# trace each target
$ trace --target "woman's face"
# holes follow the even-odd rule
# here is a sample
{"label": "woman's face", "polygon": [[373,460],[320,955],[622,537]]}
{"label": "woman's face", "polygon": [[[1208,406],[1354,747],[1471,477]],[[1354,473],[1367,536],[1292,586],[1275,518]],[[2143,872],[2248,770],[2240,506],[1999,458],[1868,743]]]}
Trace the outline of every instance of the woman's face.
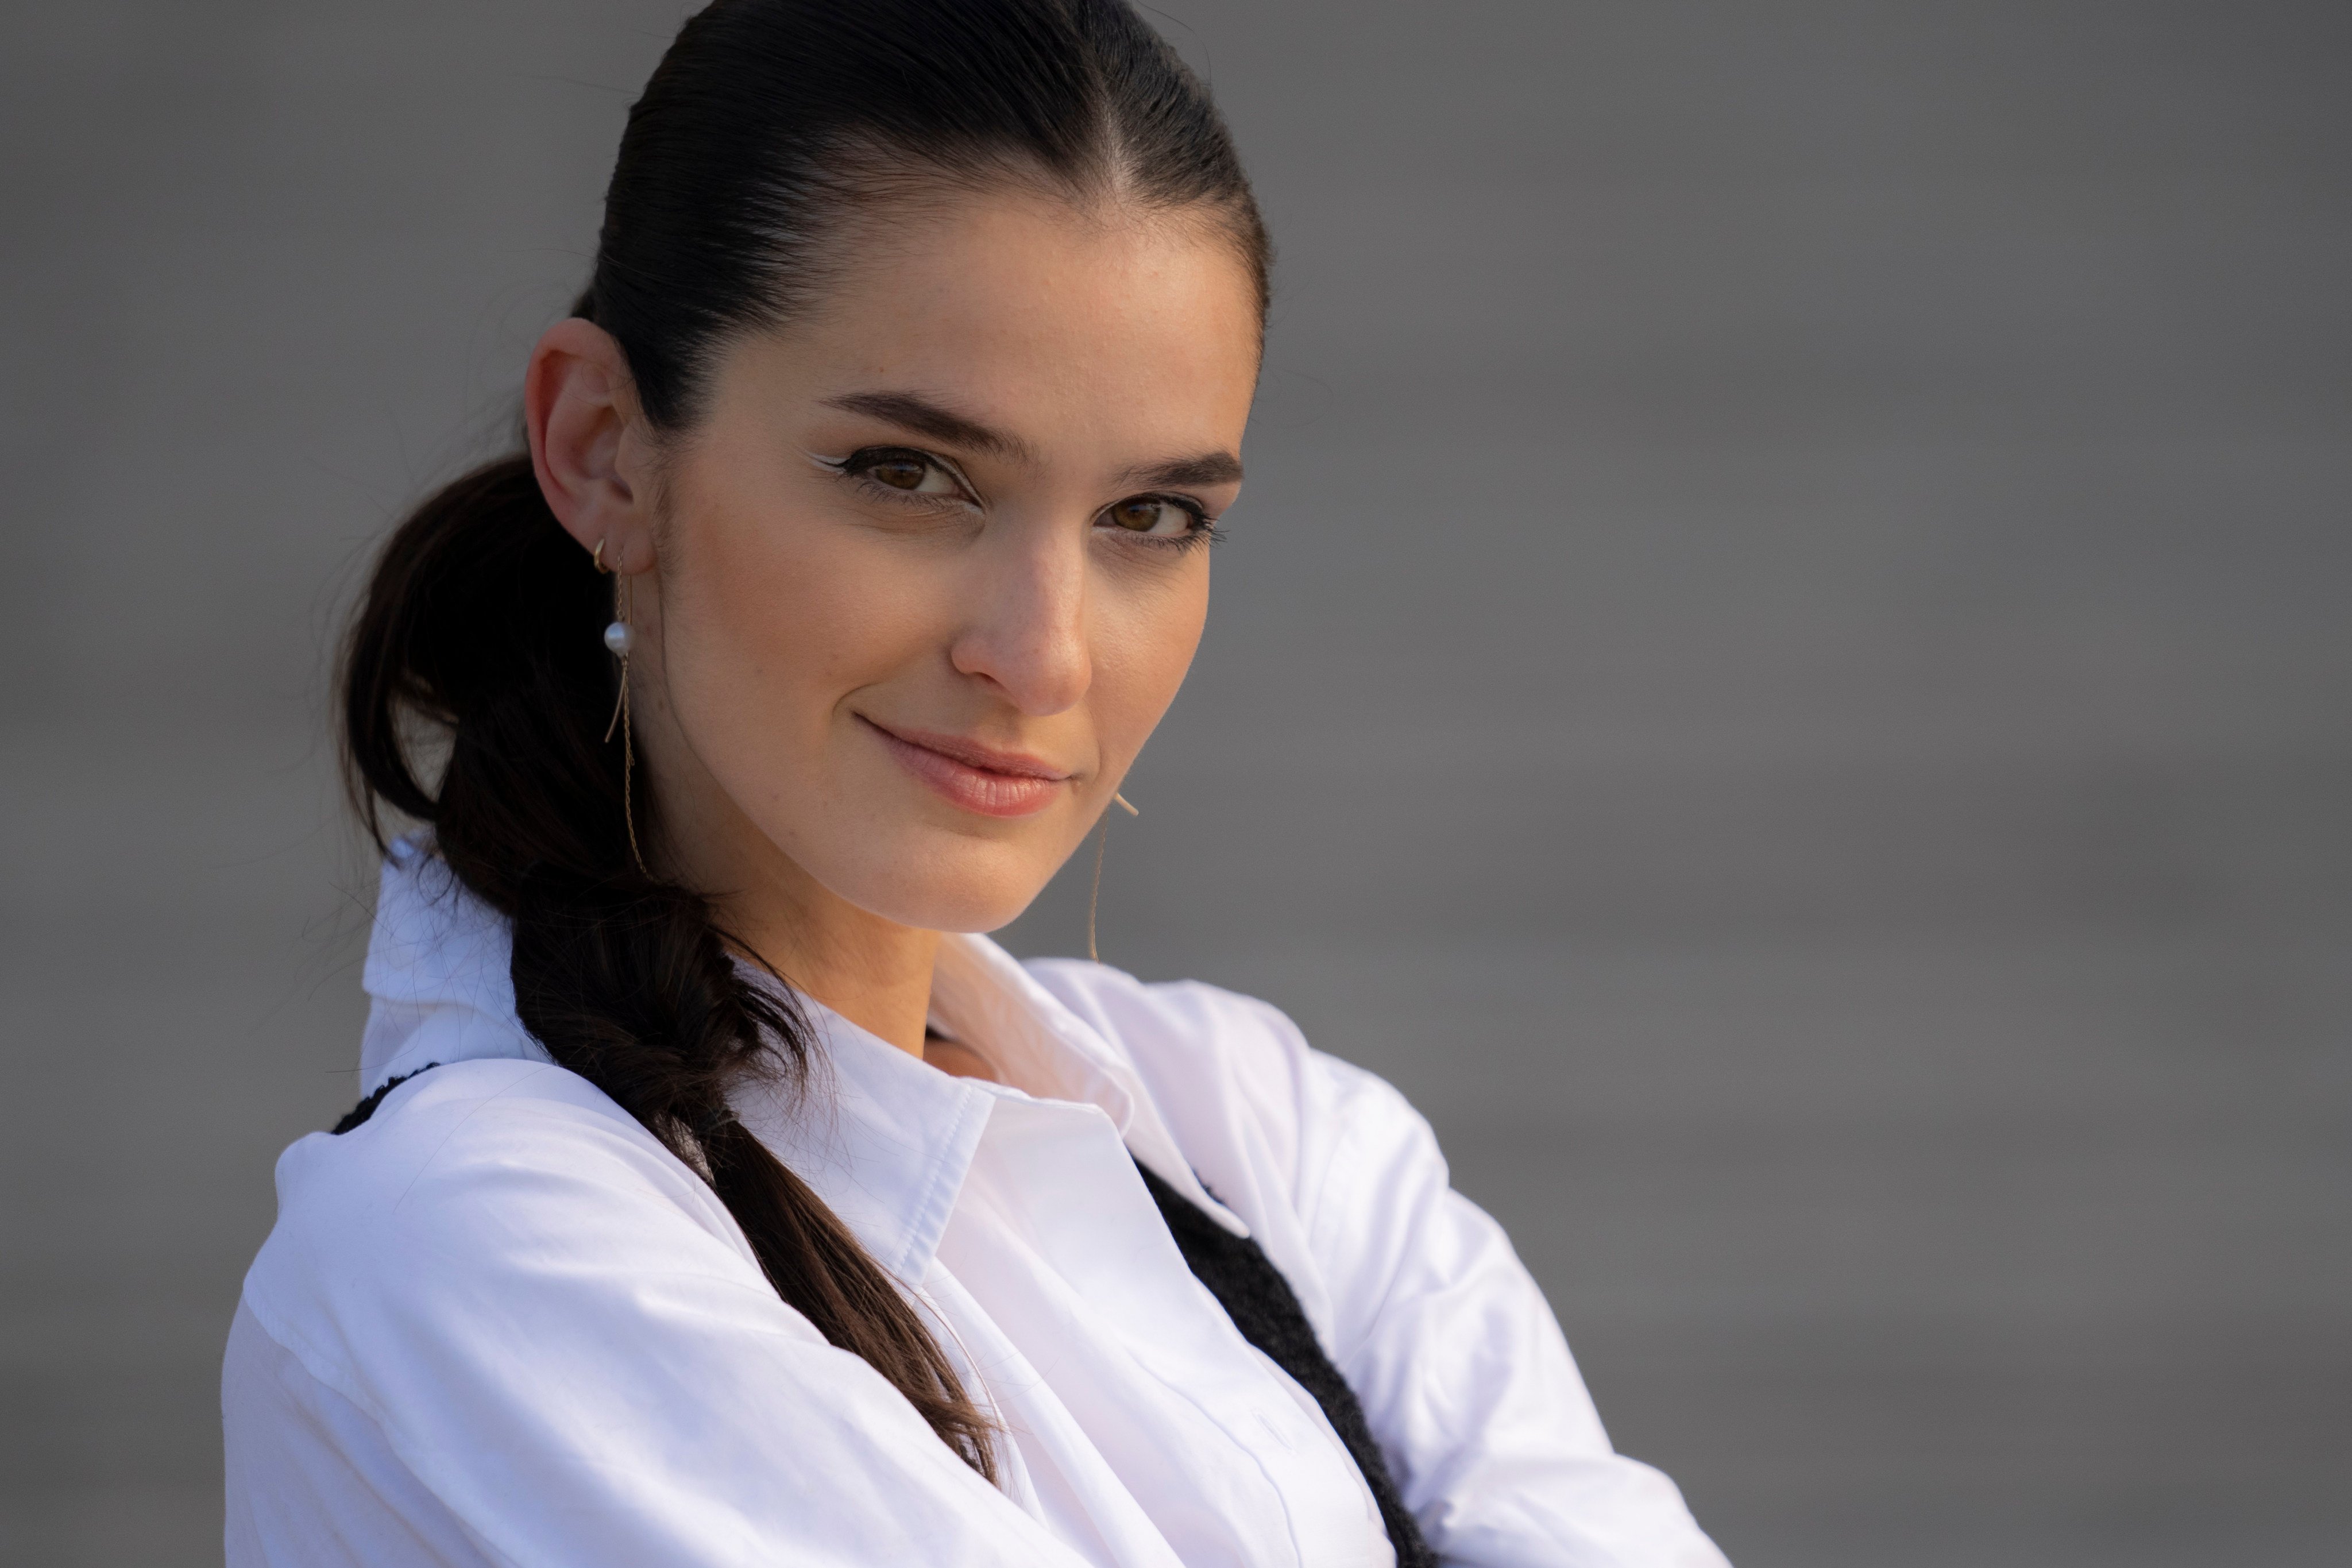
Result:
{"label": "woman's face", "polygon": [[1020,914],[1099,817],[1188,671],[1207,611],[1210,530],[1240,489],[1239,453],[1256,375],[1260,335],[1253,281],[1229,244],[1195,217],[1086,217],[1048,198],[967,199],[866,253],[825,306],[785,331],[740,339],[717,365],[695,427],[660,445],[651,571],[632,579],[638,638],[632,679],[638,744],[660,804],[664,850],[688,878],[722,896],[771,867],[892,922],[934,930],[990,931]]}

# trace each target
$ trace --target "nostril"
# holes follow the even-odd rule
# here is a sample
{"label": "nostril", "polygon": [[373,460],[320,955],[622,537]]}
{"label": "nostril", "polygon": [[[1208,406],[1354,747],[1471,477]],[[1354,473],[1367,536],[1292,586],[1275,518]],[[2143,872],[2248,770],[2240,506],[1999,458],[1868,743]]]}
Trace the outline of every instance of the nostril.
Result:
{"label": "nostril", "polygon": [[1082,637],[1038,637],[1034,627],[1027,627],[1024,635],[975,635],[960,640],[950,651],[950,666],[961,675],[986,682],[1024,712],[1040,715],[1060,711],[1076,703],[1090,689],[1094,673],[1091,649]]}

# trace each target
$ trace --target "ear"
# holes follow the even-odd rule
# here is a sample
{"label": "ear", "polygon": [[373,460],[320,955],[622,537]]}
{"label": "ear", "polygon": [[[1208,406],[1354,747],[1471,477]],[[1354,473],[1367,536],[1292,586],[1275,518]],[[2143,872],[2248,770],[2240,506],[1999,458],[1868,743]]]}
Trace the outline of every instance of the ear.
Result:
{"label": "ear", "polygon": [[526,426],[536,477],[553,514],[584,550],[595,551],[601,541],[603,565],[619,573],[641,573],[655,565],[648,432],[636,404],[625,354],[613,336],[583,319],[569,318],[550,328],[535,346],[527,371],[524,392]]}

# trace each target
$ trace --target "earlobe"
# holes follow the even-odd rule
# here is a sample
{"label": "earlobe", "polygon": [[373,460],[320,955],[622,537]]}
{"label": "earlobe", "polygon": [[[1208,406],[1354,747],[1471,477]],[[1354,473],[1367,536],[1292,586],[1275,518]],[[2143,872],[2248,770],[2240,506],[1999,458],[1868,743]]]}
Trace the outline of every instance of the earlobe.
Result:
{"label": "earlobe", "polygon": [[602,565],[628,574],[649,568],[651,536],[643,494],[630,480],[622,458],[641,419],[632,395],[625,355],[610,334],[584,320],[572,317],[549,329],[533,351],[525,379],[525,420],[533,466],[542,494],[558,520],[584,550],[601,550]]}

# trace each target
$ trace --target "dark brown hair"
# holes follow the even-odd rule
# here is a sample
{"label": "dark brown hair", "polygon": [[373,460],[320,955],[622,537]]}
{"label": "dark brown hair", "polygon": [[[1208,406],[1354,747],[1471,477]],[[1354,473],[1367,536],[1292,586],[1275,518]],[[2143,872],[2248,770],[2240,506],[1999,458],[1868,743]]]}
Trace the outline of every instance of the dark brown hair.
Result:
{"label": "dark brown hair", "polygon": [[[905,1294],[813,1191],[732,1116],[730,1090],[758,1074],[805,1079],[812,1037],[787,989],[748,981],[704,897],[637,868],[625,826],[622,746],[604,741],[617,671],[599,636],[612,611],[611,587],[549,510],[525,452],[478,468],[430,497],[394,532],[376,564],[345,650],[341,683],[346,766],[361,816],[383,848],[390,813],[428,825],[437,852],[465,887],[511,919],[517,1012],[556,1062],[597,1085],[707,1179],[738,1221],[779,1296],[901,1391],[944,1441],[992,1479],[991,1429]],[[714,359],[732,335],[789,322],[854,260],[857,225],[884,224],[908,193],[1028,184],[1083,204],[1117,202],[1211,217],[1252,270],[1263,315],[1270,251],[1231,140],[1203,88],[1121,0],[719,0],[687,23],[631,111],[610,185],[593,280],[575,310],[612,333],[625,351],[641,409],[658,430],[690,428]],[[637,781],[638,824],[657,838],[661,802]]]}

